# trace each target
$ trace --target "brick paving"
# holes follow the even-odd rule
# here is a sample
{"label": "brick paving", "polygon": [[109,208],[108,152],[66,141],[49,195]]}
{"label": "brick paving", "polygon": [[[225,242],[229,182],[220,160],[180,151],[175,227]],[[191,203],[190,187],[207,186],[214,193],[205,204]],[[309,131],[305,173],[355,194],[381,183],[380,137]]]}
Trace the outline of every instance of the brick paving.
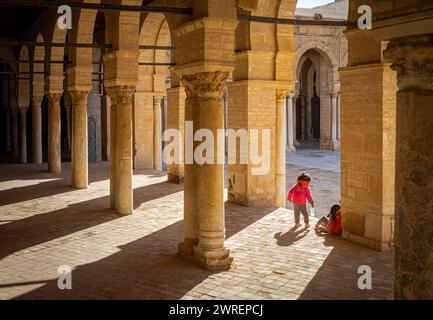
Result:
{"label": "brick paving", "polygon": [[[63,164],[63,175],[56,177],[44,172],[45,166],[31,165],[0,165],[0,299],[259,299],[392,299],[393,275],[392,252],[380,253],[334,237],[317,236],[313,230],[290,231],[293,225],[292,210],[280,208],[248,208],[226,203],[227,246],[231,249],[235,264],[231,271],[211,274],[177,257],[177,245],[182,238],[183,193],[181,186],[167,183],[165,176],[152,171],[136,171],[134,177],[135,213],[129,216],[119,216],[107,208],[109,201],[108,163],[91,163],[89,168],[91,183],[88,190],[75,190],[69,187],[69,164]],[[306,166],[316,178],[314,188],[318,204],[317,215],[325,214],[328,204],[338,200],[338,173]],[[369,265],[373,271],[373,290],[362,291],[357,288],[358,277],[357,270],[360,265]],[[62,265],[72,266],[72,290],[58,290],[57,285],[57,268]],[[297,173],[305,168],[288,160],[288,179],[292,182]]]}

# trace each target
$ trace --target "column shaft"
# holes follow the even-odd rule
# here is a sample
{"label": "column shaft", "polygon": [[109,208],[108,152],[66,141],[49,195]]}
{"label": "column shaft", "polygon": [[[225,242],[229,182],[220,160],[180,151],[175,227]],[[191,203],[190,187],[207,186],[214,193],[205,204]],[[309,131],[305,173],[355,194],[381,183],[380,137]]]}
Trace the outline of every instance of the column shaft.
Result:
{"label": "column shaft", "polygon": [[20,129],[20,159],[21,163],[26,164],[27,162],[27,113],[28,107],[20,107],[20,118],[21,122]]}
{"label": "column shaft", "polygon": [[162,172],[162,132],[161,128],[162,122],[161,105],[162,97],[154,97],[153,116],[154,114],[153,121],[153,139],[154,137],[153,145],[154,169]]}
{"label": "column shaft", "polygon": [[87,113],[87,103],[88,91],[73,91],[70,92],[72,100],[73,129],[72,148],[73,149],[72,156],[72,184],[75,188],[84,189],[88,187],[88,136]]}
{"label": "column shaft", "polygon": [[6,150],[8,154],[12,151],[11,131],[11,112],[9,108],[7,107],[5,108],[6,114]]}
{"label": "column shaft", "polygon": [[[219,157],[219,152],[224,155],[224,138],[220,146],[214,142],[214,164],[206,163],[202,165],[185,165],[185,238],[194,241],[198,233],[198,243],[194,250],[195,259],[205,268],[209,270],[226,270],[230,268],[232,261],[229,250],[225,248],[224,190],[224,162]],[[182,81],[187,93],[185,117],[187,121],[191,119],[194,123],[194,131],[201,129],[209,129],[216,140],[218,129],[224,129],[224,108],[223,93],[224,83],[228,76],[227,72],[210,72],[193,75],[183,76]],[[185,140],[192,137],[185,136]],[[198,231],[197,228],[197,215],[198,217]]]}
{"label": "column shaft", "polygon": [[41,105],[44,97],[33,97],[32,100],[32,153],[33,163],[40,164],[43,162],[42,156],[42,124]]}
{"label": "column shaft", "polygon": [[337,134],[337,99],[338,95],[336,94],[331,94],[331,149],[336,151],[339,147],[338,139]]}
{"label": "column shaft", "polygon": [[110,119],[111,123],[111,134],[110,138],[111,142],[110,173],[110,194],[111,204],[118,213],[123,214],[131,214],[133,210],[132,169],[132,156],[133,152],[132,145],[132,100],[135,88],[128,86],[119,86],[106,89],[111,98],[112,104]]}
{"label": "column shaft", "polygon": [[285,106],[286,98],[288,94],[288,90],[277,90],[276,117],[275,145],[275,155],[276,159],[275,170],[275,205],[278,207],[286,207],[286,162],[285,164],[286,156],[286,136],[285,132],[286,116]]}
{"label": "column shaft", "polygon": [[51,173],[61,173],[61,122],[60,105],[61,93],[50,93],[49,96],[48,124],[48,171]]}
{"label": "column shaft", "polygon": [[287,104],[287,128],[288,132],[287,137],[288,141],[287,142],[287,150],[290,152],[296,151],[296,149],[294,145],[294,130],[293,103],[293,94],[288,95]]}
{"label": "column shaft", "polygon": [[396,189],[395,236],[395,299],[433,299],[433,210],[433,107],[433,84],[432,80],[433,68],[432,58],[433,54],[433,34],[424,36],[413,36],[393,40],[389,42],[388,47],[384,52],[384,58],[393,63],[392,68],[397,71],[398,84],[399,90],[397,94],[397,118],[396,133],[397,137],[395,191]]}
{"label": "column shaft", "polygon": [[19,128],[18,111],[18,108],[14,108],[12,109],[11,109],[12,129],[12,154],[15,159],[19,156],[19,136],[18,132]]}
{"label": "column shaft", "polygon": [[[167,111],[167,125],[168,129],[177,129],[180,133],[181,138],[183,142],[184,134],[185,112],[185,91],[183,87],[175,87],[167,90],[167,102],[168,106]],[[179,150],[179,156],[176,160],[175,163],[169,164],[167,169],[168,173],[168,181],[175,183],[182,183],[184,179],[184,151],[182,146]],[[182,145],[182,142],[179,143]]]}

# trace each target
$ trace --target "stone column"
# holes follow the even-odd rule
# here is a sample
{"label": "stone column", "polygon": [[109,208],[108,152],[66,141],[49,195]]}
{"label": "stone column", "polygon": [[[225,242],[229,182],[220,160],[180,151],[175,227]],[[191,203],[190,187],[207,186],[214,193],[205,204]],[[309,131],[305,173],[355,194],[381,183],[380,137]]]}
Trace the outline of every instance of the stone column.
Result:
{"label": "stone column", "polygon": [[110,128],[110,194],[111,206],[120,214],[131,214],[133,210],[132,169],[132,156],[133,152],[132,143],[132,101],[135,88],[131,86],[117,86],[107,88],[107,92],[111,99]]}
{"label": "stone column", "polygon": [[384,52],[385,59],[392,63],[392,68],[397,71],[398,86],[397,99],[397,119],[396,132],[397,138],[395,191],[396,189],[395,228],[395,299],[433,299],[433,201],[433,34],[421,36],[413,36],[391,40]]}
{"label": "stone column", "polygon": [[71,131],[72,133],[71,126],[71,99],[70,94],[72,93],[67,92],[64,96],[64,102],[66,113],[66,120],[67,140],[67,147],[70,151],[71,149]]}
{"label": "stone column", "polygon": [[[185,98],[186,96],[184,88],[177,86],[179,87],[174,87],[167,90],[167,102],[168,106],[167,111],[167,125],[168,129],[175,129],[179,130],[182,140],[180,143],[181,146],[184,136],[185,110]],[[169,164],[167,169],[168,173],[168,181],[174,183],[183,183],[184,177],[184,151],[182,146],[179,150],[179,155],[175,162],[176,163]]]}
{"label": "stone column", "polygon": [[154,169],[162,172],[162,132],[161,127],[162,123],[161,106],[162,97],[154,97],[153,110],[153,157]]}
{"label": "stone column", "polygon": [[292,98],[293,114],[293,133],[294,145],[295,147],[300,145],[299,141],[297,139],[297,101],[299,94],[300,93],[295,93],[293,99]]}
{"label": "stone column", "polygon": [[71,91],[70,94],[72,101],[72,106],[73,110],[72,115],[73,122],[72,155],[72,185],[78,189],[84,189],[88,187],[88,137],[87,114],[87,105],[88,91]]}
{"label": "stone column", "polygon": [[337,102],[338,94],[336,93],[331,93],[331,149],[334,150],[338,150],[339,148],[339,143],[337,133]]}
{"label": "stone column", "polygon": [[61,124],[60,105],[61,93],[50,93],[49,96],[48,121],[48,172],[57,174],[61,173]]}
{"label": "stone column", "polygon": [[285,164],[286,156],[286,136],[285,131],[286,117],[286,113],[285,108],[286,98],[289,93],[288,90],[277,90],[276,95],[277,95],[276,112],[275,151],[276,162],[275,163],[275,206],[286,208],[286,162]]}
{"label": "stone column", "polygon": [[[192,164],[185,164],[185,215],[184,219],[185,227],[185,242],[179,247],[181,255],[188,252],[183,251],[197,242],[198,236],[198,244],[194,248],[195,259],[205,268],[209,270],[228,270],[232,262],[230,251],[226,249],[225,244],[224,190],[224,139],[222,139],[218,149],[218,143],[214,143],[214,164],[207,163],[200,165],[196,163]],[[200,129],[209,129],[216,140],[218,129],[224,129],[224,105],[223,96],[224,84],[228,76],[228,72],[205,72],[197,74],[183,76],[182,81],[187,93],[185,116],[185,121],[193,121],[194,132]],[[192,137],[185,136],[186,145]],[[187,160],[190,156],[186,151],[185,156]]]}
{"label": "stone column", "polygon": [[24,107],[20,106],[19,108],[21,125],[20,126],[20,159],[21,163],[26,164],[27,162],[27,112],[28,108],[29,107],[25,106]]}
{"label": "stone column", "polygon": [[32,143],[32,153],[33,163],[40,164],[43,162],[42,155],[42,124],[41,105],[44,97],[32,97],[32,138],[33,136]]}
{"label": "stone column", "polygon": [[12,145],[12,154],[15,159],[19,156],[19,137],[18,132],[19,128],[18,113],[18,107],[13,106],[11,109],[12,131],[11,129],[12,137],[11,136]]}
{"label": "stone column", "polygon": [[293,102],[294,94],[290,93],[287,100],[287,128],[288,132],[287,137],[287,151],[292,152],[296,151],[296,149],[294,145],[294,129],[293,106]]}
{"label": "stone column", "polygon": [[6,117],[6,152],[9,154],[12,150],[11,131],[11,112],[9,107],[5,107]]}

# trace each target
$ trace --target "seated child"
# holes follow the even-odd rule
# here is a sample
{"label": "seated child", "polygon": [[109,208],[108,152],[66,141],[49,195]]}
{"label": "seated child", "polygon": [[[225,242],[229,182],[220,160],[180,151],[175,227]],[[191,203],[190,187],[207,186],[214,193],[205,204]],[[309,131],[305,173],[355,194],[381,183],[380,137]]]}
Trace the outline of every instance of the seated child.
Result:
{"label": "seated child", "polygon": [[322,217],[318,222],[315,227],[315,230],[319,232],[328,232],[335,235],[341,235],[343,230],[342,231],[341,220],[341,206],[338,204],[334,205],[333,205],[327,217]]}

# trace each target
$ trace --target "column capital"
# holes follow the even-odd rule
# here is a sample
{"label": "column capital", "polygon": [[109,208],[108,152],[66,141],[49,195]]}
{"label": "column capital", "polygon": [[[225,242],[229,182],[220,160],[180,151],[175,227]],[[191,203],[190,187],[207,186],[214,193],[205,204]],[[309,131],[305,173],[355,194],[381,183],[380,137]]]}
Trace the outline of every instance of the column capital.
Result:
{"label": "column capital", "polygon": [[223,97],[224,89],[224,85],[230,73],[226,72],[216,71],[218,72],[207,72],[199,73],[191,75],[184,75],[181,80],[186,92],[188,98],[195,97],[199,98],[203,98],[218,99]]}
{"label": "column capital", "polygon": [[340,92],[336,92],[332,91],[330,93],[331,99],[337,99],[340,94]]}
{"label": "column capital", "polygon": [[26,113],[28,110],[28,106],[19,106],[19,112],[22,113]]}
{"label": "column capital", "polygon": [[107,87],[106,90],[107,93],[110,97],[112,103],[112,107],[119,104],[127,104],[132,103],[132,99],[135,92],[135,87],[133,86],[115,86],[111,87]]}
{"label": "column capital", "polygon": [[433,90],[433,82],[432,78],[433,70],[433,35],[421,35],[419,36],[413,36],[394,39],[389,42],[387,48],[383,53],[386,60],[392,64],[391,68],[397,72],[398,86],[400,90],[411,88],[416,88],[429,90]]}
{"label": "column capital", "polygon": [[32,96],[31,101],[32,99],[32,106],[35,107],[41,107],[42,101],[43,103],[43,99],[44,97],[42,96]]}
{"label": "column capital", "polygon": [[160,106],[161,103],[164,97],[162,96],[154,96],[153,99],[154,102],[154,106]]}
{"label": "column capital", "polygon": [[[87,103],[87,99],[88,97],[89,91],[85,90],[74,90],[69,92],[72,104],[75,105],[85,103]],[[65,103],[65,108],[67,109],[71,107],[70,105]]]}
{"label": "column capital", "polygon": [[59,104],[60,102],[61,96],[62,98],[62,93],[56,92],[50,92],[49,94],[48,92],[49,104],[50,106],[54,104]]}
{"label": "column capital", "polygon": [[282,103],[284,103],[286,99],[286,98],[290,93],[290,91],[286,89],[278,89],[276,90],[277,102]]}

